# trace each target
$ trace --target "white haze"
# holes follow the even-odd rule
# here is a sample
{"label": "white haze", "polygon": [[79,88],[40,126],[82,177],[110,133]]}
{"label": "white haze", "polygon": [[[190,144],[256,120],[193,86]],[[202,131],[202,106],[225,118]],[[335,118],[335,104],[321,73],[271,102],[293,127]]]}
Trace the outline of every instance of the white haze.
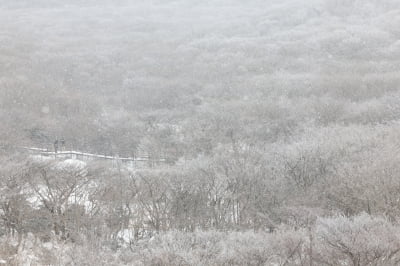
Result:
{"label": "white haze", "polygon": [[[400,0],[205,0],[150,0],[99,0],[0,0],[0,264],[21,265],[180,265],[399,265],[400,255]],[[69,164],[83,167],[69,169],[55,166]],[[121,158],[136,160],[125,164]],[[111,163],[92,158],[108,158]]]}

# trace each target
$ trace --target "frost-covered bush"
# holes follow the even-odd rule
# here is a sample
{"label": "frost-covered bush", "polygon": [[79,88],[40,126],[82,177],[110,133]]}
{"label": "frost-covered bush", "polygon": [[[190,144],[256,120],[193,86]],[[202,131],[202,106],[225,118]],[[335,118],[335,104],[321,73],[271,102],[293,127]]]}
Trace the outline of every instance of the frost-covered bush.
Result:
{"label": "frost-covered bush", "polygon": [[339,216],[332,218],[321,218],[317,220],[315,232],[317,245],[316,250],[319,256],[318,260],[322,263],[332,263],[336,265],[352,265],[356,266],[367,265],[398,265],[400,262],[400,228],[393,225],[384,218],[380,217],[373,217],[364,213],[352,218],[347,218],[343,216]]}
{"label": "frost-covered bush", "polygon": [[289,230],[287,231],[279,231],[275,233],[255,232],[224,232],[210,231],[206,232],[198,231],[193,233],[171,232],[156,237],[147,243],[146,248],[143,250],[140,245],[134,247],[133,251],[137,254],[136,256],[143,265],[235,265],[271,265],[276,264],[302,265],[307,259],[308,238],[305,232],[301,230],[299,231]]}
{"label": "frost-covered bush", "polygon": [[374,217],[365,213],[351,218],[336,216],[329,218],[318,218],[315,224],[303,229],[297,229],[287,226],[282,226],[272,233],[248,231],[241,232],[203,231],[188,232],[172,231],[158,234],[150,238],[135,241],[128,246],[113,250],[98,239],[87,239],[77,243],[69,241],[61,241],[55,237],[45,242],[31,234],[19,239],[1,238],[0,259],[5,260],[12,265],[19,265],[23,263],[37,263],[41,265],[110,265],[165,266],[186,265],[190,266],[273,265],[352,265],[356,266],[371,265],[398,265],[400,261],[400,228],[382,217]]}

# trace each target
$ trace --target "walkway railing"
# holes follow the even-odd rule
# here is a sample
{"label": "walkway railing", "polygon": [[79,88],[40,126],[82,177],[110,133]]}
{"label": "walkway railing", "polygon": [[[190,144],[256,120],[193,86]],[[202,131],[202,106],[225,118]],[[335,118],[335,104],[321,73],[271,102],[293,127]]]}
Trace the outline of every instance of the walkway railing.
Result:
{"label": "walkway railing", "polygon": [[133,166],[135,166],[139,163],[147,163],[150,165],[165,163],[167,159],[161,158],[153,158],[149,156],[144,155],[135,157],[127,157],[111,156],[96,154],[77,151],[60,151],[56,152],[45,149],[33,147],[23,147],[23,149],[28,150],[32,154],[39,155],[47,157],[76,159],[84,161],[103,160],[115,162],[119,162]]}

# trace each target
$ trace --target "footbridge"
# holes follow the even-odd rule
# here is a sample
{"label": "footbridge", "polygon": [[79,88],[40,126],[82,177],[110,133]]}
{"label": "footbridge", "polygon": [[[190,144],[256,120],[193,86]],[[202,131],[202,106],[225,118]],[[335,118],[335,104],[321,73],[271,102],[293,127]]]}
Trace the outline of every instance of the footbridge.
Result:
{"label": "footbridge", "polygon": [[161,165],[167,164],[167,160],[164,158],[155,158],[148,155],[143,155],[135,157],[128,157],[110,156],[98,154],[89,153],[78,151],[59,151],[57,152],[46,149],[33,147],[23,147],[24,150],[28,151],[29,154],[43,157],[59,159],[73,159],[80,160],[85,162],[94,161],[101,161],[109,163],[115,167],[121,165],[134,168],[153,167]]}

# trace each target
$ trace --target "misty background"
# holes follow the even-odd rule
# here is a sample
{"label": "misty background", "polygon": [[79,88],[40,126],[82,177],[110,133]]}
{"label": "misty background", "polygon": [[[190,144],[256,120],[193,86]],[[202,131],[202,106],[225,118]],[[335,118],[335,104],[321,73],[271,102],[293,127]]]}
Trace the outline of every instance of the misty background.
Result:
{"label": "misty background", "polygon": [[[0,216],[0,264],[19,265],[33,262],[42,265],[398,265],[400,258],[400,163],[400,2],[395,0],[279,0],[206,0],[100,1],[0,0],[0,187],[2,192]],[[106,163],[62,158],[40,160],[22,147],[38,148],[54,152],[54,141],[65,139],[65,150],[117,157],[146,157],[163,163],[150,164],[145,167],[110,167]],[[35,241],[41,242],[35,250],[24,245]],[[35,254],[37,261],[28,259],[28,254]]]}

